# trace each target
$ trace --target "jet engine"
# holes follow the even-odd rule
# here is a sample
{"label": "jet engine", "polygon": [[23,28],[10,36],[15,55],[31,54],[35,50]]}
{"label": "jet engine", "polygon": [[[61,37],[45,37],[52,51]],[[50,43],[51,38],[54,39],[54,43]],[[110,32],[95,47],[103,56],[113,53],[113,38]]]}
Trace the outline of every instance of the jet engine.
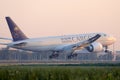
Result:
{"label": "jet engine", "polygon": [[91,44],[89,44],[91,45],[85,48],[90,52],[98,52],[103,51],[103,47],[101,43],[95,42]]}

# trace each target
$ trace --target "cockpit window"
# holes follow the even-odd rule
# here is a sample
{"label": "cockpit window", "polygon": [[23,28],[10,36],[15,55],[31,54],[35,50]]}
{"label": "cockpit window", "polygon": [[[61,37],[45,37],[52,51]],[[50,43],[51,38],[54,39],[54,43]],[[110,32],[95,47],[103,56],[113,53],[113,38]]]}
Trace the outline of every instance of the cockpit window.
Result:
{"label": "cockpit window", "polygon": [[105,33],[104,36],[107,36]]}

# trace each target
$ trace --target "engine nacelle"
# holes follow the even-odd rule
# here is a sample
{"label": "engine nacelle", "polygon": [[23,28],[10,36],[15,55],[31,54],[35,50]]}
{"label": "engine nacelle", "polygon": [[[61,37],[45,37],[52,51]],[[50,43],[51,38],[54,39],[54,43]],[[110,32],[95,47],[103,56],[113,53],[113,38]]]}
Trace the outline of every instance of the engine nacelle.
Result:
{"label": "engine nacelle", "polygon": [[103,51],[103,47],[101,43],[95,42],[93,43],[89,46],[85,48],[90,52],[98,52]]}

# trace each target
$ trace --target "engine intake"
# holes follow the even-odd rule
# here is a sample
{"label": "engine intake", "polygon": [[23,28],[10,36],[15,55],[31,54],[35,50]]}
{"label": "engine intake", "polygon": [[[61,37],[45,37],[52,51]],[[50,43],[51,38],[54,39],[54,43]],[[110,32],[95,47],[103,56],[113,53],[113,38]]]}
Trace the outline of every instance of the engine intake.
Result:
{"label": "engine intake", "polygon": [[98,52],[103,51],[103,47],[101,43],[95,42],[93,43],[89,46],[85,48],[90,52]]}

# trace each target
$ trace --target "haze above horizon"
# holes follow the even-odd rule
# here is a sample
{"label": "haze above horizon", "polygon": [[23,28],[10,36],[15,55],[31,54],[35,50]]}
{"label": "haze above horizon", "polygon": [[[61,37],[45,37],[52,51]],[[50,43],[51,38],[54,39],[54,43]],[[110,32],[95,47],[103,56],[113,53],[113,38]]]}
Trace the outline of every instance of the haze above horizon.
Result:
{"label": "haze above horizon", "polygon": [[12,0],[1,0],[0,7],[0,37],[11,37],[11,35],[6,22],[5,19],[6,16],[10,16],[16,23],[20,28],[27,36],[31,38],[36,37],[50,36],[54,36],[70,34],[79,34],[88,33],[101,32],[113,35],[114,36],[117,38],[117,42],[120,42],[119,36],[120,32],[119,33],[120,27],[120,4],[119,6],[120,0],[59,0],[18,0],[20,1]]}

